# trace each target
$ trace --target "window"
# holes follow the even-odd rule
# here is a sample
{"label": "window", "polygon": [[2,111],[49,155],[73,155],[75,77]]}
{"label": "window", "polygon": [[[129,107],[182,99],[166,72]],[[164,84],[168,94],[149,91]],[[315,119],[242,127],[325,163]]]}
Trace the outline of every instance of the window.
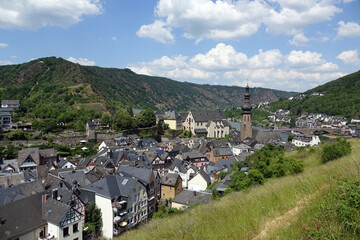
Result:
{"label": "window", "polygon": [[63,229],[63,237],[65,237],[69,236],[69,227],[67,227]]}
{"label": "window", "polygon": [[132,202],[132,197],[129,197],[128,201],[130,205]]}
{"label": "window", "polygon": [[75,223],[73,226],[73,233],[75,233],[79,231],[78,227],[78,223]]}
{"label": "window", "polygon": [[143,193],[143,197],[146,197],[146,191],[144,189]]}
{"label": "window", "polygon": [[170,187],[170,192],[172,189],[172,187]]}
{"label": "window", "polygon": [[39,238],[44,238],[45,236],[45,227],[42,229],[41,230],[39,234]]}

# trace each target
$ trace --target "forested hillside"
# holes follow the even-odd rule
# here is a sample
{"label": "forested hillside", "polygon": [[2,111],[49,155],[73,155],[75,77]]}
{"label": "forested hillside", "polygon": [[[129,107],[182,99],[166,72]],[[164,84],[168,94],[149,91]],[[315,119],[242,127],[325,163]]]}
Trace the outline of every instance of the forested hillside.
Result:
{"label": "forested hillside", "polygon": [[[104,112],[114,113],[119,109],[131,107],[136,108],[159,110],[174,109],[180,111],[185,111],[193,109],[205,109],[230,108],[239,106],[243,98],[244,88],[239,87],[202,85],[184,82],[180,82],[165,78],[140,75],[133,72],[129,69],[121,69],[84,66],[67,61],[61,58],[48,57],[17,65],[0,66],[0,100],[7,99],[16,99],[21,101],[21,113],[17,115],[15,120],[34,119],[41,120],[48,119],[52,125],[60,122],[71,123],[80,127],[87,121],[94,117],[100,117]],[[262,101],[274,101],[280,98],[294,95],[295,93],[259,88],[253,88],[251,91],[253,104]]]}
{"label": "forested hillside", "polygon": [[[22,103],[30,104],[34,102],[34,94],[55,92],[57,96],[46,95],[47,103],[53,103],[72,100],[76,103],[95,103],[101,101],[108,107],[115,106],[126,106],[156,109],[160,110],[171,108],[178,110],[201,109],[211,109],[238,106],[243,99],[244,88],[238,87],[202,85],[185,82],[180,82],[165,78],[139,75],[128,69],[102,68],[98,67],[82,66],[72,63],[60,58],[51,57],[30,61],[32,62],[16,65],[0,66],[0,99],[20,99]],[[295,93],[259,88],[251,88],[252,102],[257,103],[263,101],[274,101],[282,97],[294,95]],[[42,103],[41,99],[37,98],[37,103]],[[29,97],[33,99],[28,101]]]}
{"label": "forested hillside", "polygon": [[[304,93],[306,97],[302,99],[290,100],[284,98],[271,104],[271,110],[274,111],[279,108],[291,110],[292,113],[298,115],[304,112],[317,113],[324,113],[330,115],[337,115],[344,116],[348,118],[360,116],[360,71],[359,71],[338,79],[312,89]],[[320,93],[325,94],[322,96],[313,96],[314,93]]]}

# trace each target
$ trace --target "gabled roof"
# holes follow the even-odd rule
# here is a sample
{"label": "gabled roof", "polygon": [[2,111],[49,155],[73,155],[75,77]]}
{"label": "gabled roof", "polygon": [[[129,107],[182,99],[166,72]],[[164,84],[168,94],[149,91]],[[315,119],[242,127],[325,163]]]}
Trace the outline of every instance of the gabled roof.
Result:
{"label": "gabled roof", "polygon": [[191,111],[191,113],[196,123],[197,122],[202,122],[215,121],[219,121],[223,119],[225,119],[225,117],[222,111],[218,110],[214,111]]}
{"label": "gabled roof", "polygon": [[43,202],[42,213],[43,219],[57,226],[59,226],[62,221],[66,216],[68,212],[71,208],[70,206],[49,198],[44,204]]}
{"label": "gabled roof", "polygon": [[164,185],[171,186],[175,187],[178,177],[179,178],[181,177],[177,174],[172,173],[168,173],[163,176],[162,176],[161,180],[161,184]]}
{"label": "gabled roof", "polygon": [[184,190],[174,197],[172,201],[173,202],[181,204],[190,206],[198,203],[208,203],[212,200],[211,199],[212,194],[209,193],[192,191],[184,189]]}
{"label": "gabled roof", "polygon": [[20,167],[29,156],[36,164],[37,165],[39,165],[40,161],[40,159],[39,148],[24,148],[18,152],[18,162]]}
{"label": "gabled roof", "polygon": [[91,184],[92,183],[93,183],[109,175],[110,174],[103,169],[103,168],[95,166],[95,167],[85,174],[85,176]]}
{"label": "gabled roof", "polygon": [[76,184],[80,185],[81,187],[84,186],[85,186],[85,172],[82,170],[72,170],[68,171],[60,172],[58,173],[59,177],[63,178],[67,183],[71,185]]}
{"label": "gabled roof", "polygon": [[24,198],[28,196],[34,195],[34,194],[42,192],[45,190],[43,185],[42,185],[41,181],[32,181],[34,182],[29,182],[21,184],[18,185],[13,187],[7,188],[0,190],[0,206],[2,206],[10,203],[15,200]]}
{"label": "gabled roof", "polygon": [[41,158],[57,157],[55,156],[57,156],[56,152],[54,148],[50,148],[52,149],[40,149],[39,151]]}
{"label": "gabled roof", "polygon": [[2,224],[0,227],[0,238],[5,240],[10,239],[14,239],[32,231],[36,229],[46,225],[46,221],[42,218],[42,195],[43,194],[39,193],[10,203],[4,206],[0,206],[0,217]]}
{"label": "gabled roof", "polygon": [[185,174],[187,171],[184,165],[185,163],[185,162],[179,159],[175,159],[169,168],[170,170],[174,171],[175,167],[177,167],[178,168],[180,172]]}
{"label": "gabled roof", "polygon": [[[200,168],[196,174],[195,174],[193,178],[194,178],[198,175],[200,175],[207,183],[207,185],[210,185],[211,184],[211,180],[208,174],[201,169]],[[191,182],[191,179],[190,180]]]}
{"label": "gabled roof", "polygon": [[206,156],[198,151],[193,151],[191,152],[186,152],[181,154],[181,157],[185,160],[189,158],[189,159],[202,158],[206,158]]}
{"label": "gabled roof", "polygon": [[142,181],[145,185],[149,184],[151,175],[152,175],[152,169],[140,168],[125,166],[119,166],[118,171],[118,173],[125,173],[135,177]]}
{"label": "gabled roof", "polygon": [[116,199],[119,197],[128,197],[131,192],[139,180],[128,177],[117,175],[112,175],[106,177],[83,188],[83,189],[94,192],[99,195],[110,199]]}
{"label": "gabled roof", "polygon": [[164,119],[167,120],[180,120],[182,119],[180,114],[178,113],[174,110],[173,111],[169,111],[165,112],[165,114],[163,116]]}
{"label": "gabled roof", "polygon": [[212,151],[214,156],[231,156],[233,155],[231,150],[228,148],[213,148]]}
{"label": "gabled roof", "polygon": [[220,171],[224,169],[225,168],[227,168],[230,173],[232,169],[231,165],[232,165],[236,163],[236,161],[234,157],[229,157],[226,159],[219,159],[217,163],[216,163],[214,167],[215,167],[215,171]]}

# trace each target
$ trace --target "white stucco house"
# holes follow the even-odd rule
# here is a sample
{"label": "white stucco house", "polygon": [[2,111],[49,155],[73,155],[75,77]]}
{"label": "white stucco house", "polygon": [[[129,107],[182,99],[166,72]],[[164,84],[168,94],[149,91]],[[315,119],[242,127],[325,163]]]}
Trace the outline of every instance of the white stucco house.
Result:
{"label": "white stucco house", "polygon": [[209,176],[201,169],[195,174],[195,176],[189,180],[188,184],[188,188],[189,190],[198,191],[205,191],[210,184],[211,184],[211,180]]}
{"label": "white stucco house", "polygon": [[305,135],[296,135],[292,140],[292,144],[296,146],[297,147],[301,147],[312,146],[319,145],[321,143],[321,139],[320,141],[319,136],[311,135],[313,136]]}
{"label": "white stucco house", "polygon": [[115,236],[117,236],[126,230],[138,224],[148,218],[148,201],[147,203],[148,198],[146,188],[138,179],[119,175],[111,175],[87,186],[82,189],[94,193],[96,206],[101,210],[102,216],[102,236],[107,239],[111,239]]}

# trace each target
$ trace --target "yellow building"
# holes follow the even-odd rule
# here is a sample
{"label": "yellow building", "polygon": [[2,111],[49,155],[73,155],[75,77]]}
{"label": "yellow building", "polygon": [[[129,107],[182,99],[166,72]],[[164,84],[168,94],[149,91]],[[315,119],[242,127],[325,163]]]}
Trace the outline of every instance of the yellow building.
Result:
{"label": "yellow building", "polygon": [[172,173],[168,173],[164,175],[161,180],[161,198],[164,199],[173,199],[176,195],[182,191],[182,180],[180,176],[180,175]]}

